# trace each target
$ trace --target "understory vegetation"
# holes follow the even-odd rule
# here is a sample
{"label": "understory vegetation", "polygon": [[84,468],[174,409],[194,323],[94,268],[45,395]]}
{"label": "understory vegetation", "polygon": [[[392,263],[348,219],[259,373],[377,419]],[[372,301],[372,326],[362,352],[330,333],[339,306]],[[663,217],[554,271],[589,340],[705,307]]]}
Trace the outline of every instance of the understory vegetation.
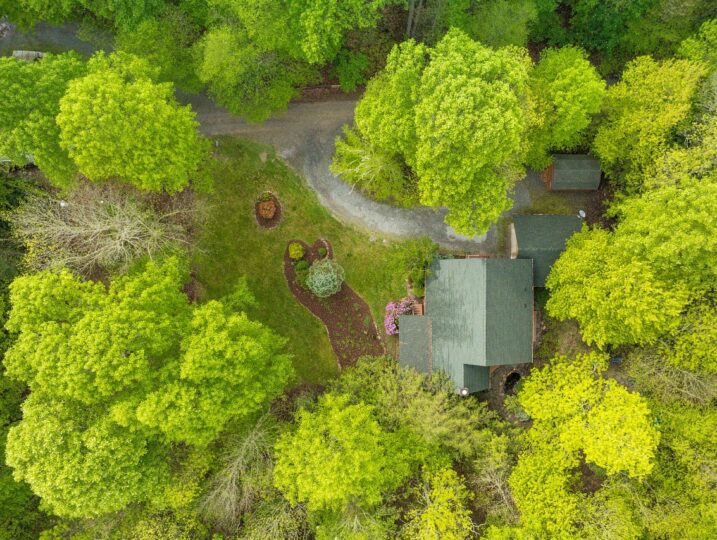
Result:
{"label": "understory vegetation", "polygon": [[[462,539],[711,540],[717,536],[717,9],[710,0],[370,0],[145,0],[140,2],[0,0],[0,15],[27,29],[37,23],[78,24],[83,36],[98,28],[114,36],[114,52],[47,54],[35,61],[0,59],[0,540]],[[521,365],[521,379],[479,395],[460,396],[449,374],[403,369],[398,361],[401,316],[419,309],[435,258],[457,256],[427,238],[389,239],[339,222],[273,149],[247,139],[202,136],[195,112],[174,93],[201,92],[244,119],[258,123],[284,110],[293,98],[359,91],[354,123],[339,136],[331,171],[370,197],[410,209],[419,205],[448,208],[447,223],[461,234],[483,233],[503,220],[525,171],[549,168],[555,153],[590,153],[604,173],[596,213],[570,239],[535,298],[542,314],[533,365]],[[572,215],[569,197],[553,191],[534,201],[532,211]],[[332,335],[358,342],[342,344],[341,363]]]}

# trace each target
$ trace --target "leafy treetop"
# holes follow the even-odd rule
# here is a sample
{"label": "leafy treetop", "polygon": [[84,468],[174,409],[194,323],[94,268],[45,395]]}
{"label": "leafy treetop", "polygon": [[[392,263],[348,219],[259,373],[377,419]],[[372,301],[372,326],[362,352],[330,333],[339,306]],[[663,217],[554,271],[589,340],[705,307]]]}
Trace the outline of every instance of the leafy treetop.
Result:
{"label": "leafy treetop", "polygon": [[197,132],[197,123],[189,106],[182,107],[176,104],[171,84],[157,84],[153,80],[157,72],[144,61],[132,55],[117,53],[107,56],[99,52],[88,63],[88,74],[69,83],[66,94],[61,100],[57,123],[60,128],[60,144],[69,154],[83,174],[93,181],[102,181],[111,178],[119,178],[146,190],[176,192],[187,186],[191,178],[196,175],[207,152],[207,144]]}

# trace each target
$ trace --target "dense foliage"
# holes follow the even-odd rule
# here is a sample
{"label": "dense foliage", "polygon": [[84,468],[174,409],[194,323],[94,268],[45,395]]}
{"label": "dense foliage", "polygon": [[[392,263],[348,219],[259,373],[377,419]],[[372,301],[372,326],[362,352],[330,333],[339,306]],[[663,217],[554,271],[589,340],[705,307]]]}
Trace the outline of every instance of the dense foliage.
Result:
{"label": "dense foliage", "polygon": [[25,479],[58,515],[75,517],[99,515],[159,495],[167,482],[169,442],[178,441],[204,446],[213,440],[230,420],[251,417],[283,388],[291,374],[289,357],[279,352],[284,342],[272,332],[239,313],[230,313],[217,301],[193,309],[180,289],[185,274],[177,258],[149,264],[112,282],[107,290],[102,284],[82,281],[65,270],[18,277],[11,286],[11,307],[7,327],[19,337],[4,358],[8,376],[26,383],[33,392],[24,405],[23,420],[8,433],[7,459],[18,479]]}
{"label": "dense foliage", "polygon": [[185,187],[196,173],[205,155],[205,148],[198,134],[194,114],[188,106],[179,107],[174,99],[172,85],[153,83],[154,72],[148,64],[134,57],[116,54],[107,57],[100,53],[88,62],[88,74],[69,83],[67,91],[61,100],[57,123],[60,129],[60,146],[65,149],[84,175],[95,182],[118,177],[145,190],[176,192]]}
{"label": "dense foliage", "polygon": [[[0,15],[25,28],[47,20],[118,51],[82,58],[74,53],[48,54],[34,62],[0,57],[0,100],[0,356],[0,539],[208,539],[213,538],[362,539],[711,539],[717,537],[717,296],[717,4],[712,0],[137,0],[0,0]],[[462,398],[447,375],[399,368],[396,317],[421,296],[438,247],[428,239],[383,244],[337,224],[287,170],[246,144],[219,139],[211,155],[183,92],[203,92],[246,120],[260,122],[286,109],[291,100],[363,90],[352,126],[338,139],[331,171],[373,198],[404,206],[447,207],[447,223],[462,234],[484,233],[527,194],[538,212],[534,176],[513,191],[528,166],[541,170],[560,152],[593,153],[606,175],[599,194],[587,196],[588,224],[570,239],[547,280],[542,344],[535,351],[538,363],[512,391],[500,369],[492,371],[489,393]],[[375,316],[391,298],[406,298],[388,304],[383,347],[394,356],[363,358],[338,373],[324,329],[290,300],[278,259],[308,221],[313,235],[345,233],[342,266],[324,256],[310,268],[299,243],[288,248],[301,282],[321,298],[340,292],[345,273],[367,298]],[[258,234],[250,206],[266,191],[280,190],[287,214],[281,228]],[[205,174],[223,175],[221,192],[202,199]],[[483,244],[501,250],[502,221]],[[301,354],[297,381],[286,348]],[[561,204],[574,198],[553,192],[544,196]],[[255,301],[242,274],[264,295]],[[291,334],[291,343],[268,327]]]}
{"label": "dense foliage", "polygon": [[0,95],[3,105],[0,109],[0,155],[5,156],[17,165],[24,165],[30,161],[40,167],[50,180],[59,185],[67,185],[71,183],[77,170],[76,166],[59,142],[60,134],[55,119],[60,109],[60,102],[71,80],[84,74],[86,69],[80,57],[71,53],[46,57],[40,62],[30,63],[4,57],[0,59],[0,77],[4,81],[0,88]]}
{"label": "dense foliage", "polygon": [[598,75],[595,69],[585,57],[585,53],[574,47],[564,47],[560,49],[547,49],[542,52],[540,61],[533,72],[531,82],[536,103],[536,113],[541,119],[529,135],[530,150],[526,162],[536,170],[543,170],[551,161],[550,152],[554,150],[568,151],[577,149],[585,143],[585,131],[590,126],[593,116],[600,111],[605,93],[605,84]]}

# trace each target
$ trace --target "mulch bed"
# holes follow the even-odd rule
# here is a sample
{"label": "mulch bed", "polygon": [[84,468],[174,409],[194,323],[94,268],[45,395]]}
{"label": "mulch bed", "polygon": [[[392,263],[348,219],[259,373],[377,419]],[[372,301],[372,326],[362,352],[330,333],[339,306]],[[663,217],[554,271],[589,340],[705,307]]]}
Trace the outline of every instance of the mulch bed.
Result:
{"label": "mulch bed", "polygon": [[[323,299],[317,297],[297,283],[294,263],[288,255],[288,243],[284,256],[284,273],[289,287],[295,298],[326,326],[330,342],[335,353],[340,367],[351,366],[359,358],[366,355],[381,355],[385,352],[369,307],[363,299],[345,282],[338,293],[328,298]],[[327,251],[326,257],[333,258],[333,249],[328,241],[318,240],[311,246],[300,240],[292,240],[302,244],[305,249],[305,260],[310,264],[321,258],[318,253],[319,248],[324,247]]]}
{"label": "mulch bed", "polygon": [[[264,200],[260,197],[256,202],[254,208],[256,221],[262,228],[269,229],[276,227],[282,219],[282,208],[280,203],[276,196],[272,192],[268,192],[262,195],[268,195],[268,200]],[[275,211],[273,217],[267,218],[261,215],[261,206],[270,201],[275,205]]]}

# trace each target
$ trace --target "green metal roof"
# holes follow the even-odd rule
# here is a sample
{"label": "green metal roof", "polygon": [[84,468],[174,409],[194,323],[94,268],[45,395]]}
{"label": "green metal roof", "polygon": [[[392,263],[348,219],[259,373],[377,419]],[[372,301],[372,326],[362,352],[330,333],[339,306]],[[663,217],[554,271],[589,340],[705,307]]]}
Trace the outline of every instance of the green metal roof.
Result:
{"label": "green metal roof", "polygon": [[548,275],[553,264],[565,248],[567,239],[582,228],[582,219],[576,216],[538,215],[514,216],[514,225],[519,259],[533,259],[534,281],[534,287],[544,287]]}
{"label": "green metal roof", "polygon": [[[489,366],[532,362],[533,306],[532,260],[516,259],[452,259],[436,261],[426,284],[426,315],[422,318],[431,320],[430,357],[433,369],[441,370],[450,375],[458,388],[467,387],[472,393],[488,388]],[[404,341],[415,339],[415,329],[404,327],[404,318],[401,318],[401,365],[412,365],[420,355],[411,352],[405,359],[403,351],[414,350],[416,346],[403,345]]]}
{"label": "green metal roof", "polygon": [[423,316],[404,315],[399,318],[399,358],[400,364],[404,367],[414,369],[421,373],[430,373],[431,369],[431,317]]}
{"label": "green metal roof", "polygon": [[555,154],[553,163],[554,169],[552,184],[552,190],[597,190],[600,184],[601,172],[599,160],[586,155],[562,154]]}

